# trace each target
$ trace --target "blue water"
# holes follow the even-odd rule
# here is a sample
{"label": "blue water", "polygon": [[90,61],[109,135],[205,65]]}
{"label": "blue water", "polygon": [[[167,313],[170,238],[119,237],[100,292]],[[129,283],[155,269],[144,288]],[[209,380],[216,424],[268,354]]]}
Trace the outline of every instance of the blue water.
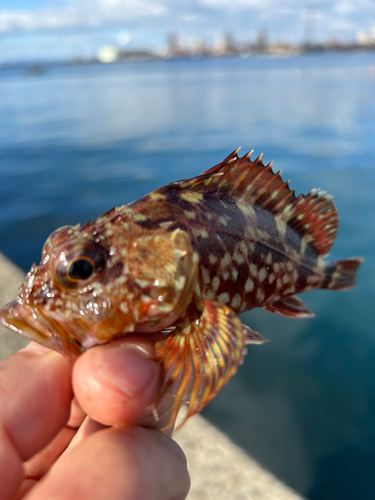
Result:
{"label": "blue water", "polygon": [[375,267],[373,258],[375,243],[375,55],[356,55],[301,56],[289,59],[248,59],[156,62],[99,66],[48,68],[43,76],[27,76],[23,69],[0,71],[0,250],[25,269],[39,259],[44,239],[58,226],[91,220],[111,207],[128,202],[169,181],[192,176],[217,163],[239,145],[265,155],[299,193],[319,186],[334,195],[340,216],[340,230],[330,257],[335,258],[363,255],[366,259],[358,275],[358,287],[347,293],[320,291],[304,294],[306,305],[317,314],[315,319],[293,320],[258,311],[243,314],[243,321],[272,341],[267,344],[250,348],[246,362],[237,375],[203,413],[279,477],[312,500],[374,499],[375,495],[375,333],[374,329]]}

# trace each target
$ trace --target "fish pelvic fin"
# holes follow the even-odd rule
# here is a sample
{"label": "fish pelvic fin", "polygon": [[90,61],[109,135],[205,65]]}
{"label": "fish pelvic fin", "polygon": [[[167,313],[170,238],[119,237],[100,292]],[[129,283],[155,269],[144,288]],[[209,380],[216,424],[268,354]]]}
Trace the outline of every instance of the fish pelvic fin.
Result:
{"label": "fish pelvic fin", "polygon": [[318,255],[324,255],[328,253],[336,237],[338,226],[338,215],[331,196],[318,189],[314,189],[307,194],[295,195],[295,190],[290,190],[289,183],[282,180],[281,171],[274,173],[271,161],[268,165],[263,164],[262,154],[252,161],[251,156],[252,151],[239,158],[237,149],[220,163],[196,177],[171,184],[161,189],[170,189],[187,190],[198,193],[208,193],[215,195],[227,196],[243,204],[255,205],[270,212],[274,217],[287,224],[297,232],[306,244],[310,245]]}
{"label": "fish pelvic fin", "polygon": [[[248,327],[244,326],[232,310],[221,303],[195,296],[187,309],[186,314],[176,325],[176,329],[165,339],[156,345],[158,357],[162,366],[162,373],[163,383],[155,405],[156,413],[161,413],[160,409],[172,406],[172,411],[169,421],[163,429],[167,431],[173,429],[179,410],[185,406],[185,412],[181,421],[177,421],[177,428],[181,427],[187,419],[200,411],[209,402],[237,371],[247,351],[246,346],[248,334]],[[254,341],[266,340],[254,332]]]}
{"label": "fish pelvic fin", "polygon": [[326,263],[324,271],[324,276],[321,288],[332,290],[346,290],[352,288],[355,284],[356,274],[357,270],[364,259],[360,257],[354,257],[348,259],[331,261]]}
{"label": "fish pelvic fin", "polygon": [[261,344],[269,341],[269,340],[265,338],[258,333],[254,331],[249,327],[246,325],[242,324],[243,332],[245,336],[245,343],[248,344]]}

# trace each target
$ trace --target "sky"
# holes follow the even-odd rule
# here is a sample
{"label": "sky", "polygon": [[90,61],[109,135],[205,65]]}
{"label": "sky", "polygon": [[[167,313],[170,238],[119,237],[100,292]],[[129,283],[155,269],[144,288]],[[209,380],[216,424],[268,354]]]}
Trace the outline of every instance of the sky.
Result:
{"label": "sky", "polygon": [[236,41],[253,41],[260,31],[266,32],[269,40],[274,41],[281,39],[296,42],[302,41],[306,35],[307,18],[310,24],[308,30],[312,41],[318,42],[328,39],[338,39],[343,41],[356,40],[360,30],[370,31],[375,20],[375,0],[0,0],[0,62],[39,60],[70,59],[74,57],[92,57],[103,45],[132,48],[163,49],[167,47],[168,36],[172,33],[178,33],[187,44],[199,39],[211,44],[224,33],[231,33]]}

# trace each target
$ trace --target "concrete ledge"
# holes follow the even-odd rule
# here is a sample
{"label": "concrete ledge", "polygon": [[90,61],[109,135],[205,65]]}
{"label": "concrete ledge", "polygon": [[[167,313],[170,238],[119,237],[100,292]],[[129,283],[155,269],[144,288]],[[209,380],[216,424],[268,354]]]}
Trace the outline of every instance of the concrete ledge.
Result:
{"label": "concrete ledge", "polygon": [[[284,485],[270,473],[266,471],[240,448],[231,442],[229,438],[199,415],[192,418],[174,437],[183,449],[187,457],[192,481],[192,487],[187,500],[303,500],[294,491]],[[0,253],[0,307],[17,296],[17,291],[24,277],[24,273]],[[0,360],[6,358],[25,346],[29,342],[19,336],[0,327]]]}
{"label": "concrete ledge", "polygon": [[[19,288],[25,276],[23,271],[16,266],[4,256],[0,253],[0,307],[13,300],[17,297]],[[7,358],[15,352],[24,347],[28,344],[28,340],[23,338],[0,326],[0,360]]]}

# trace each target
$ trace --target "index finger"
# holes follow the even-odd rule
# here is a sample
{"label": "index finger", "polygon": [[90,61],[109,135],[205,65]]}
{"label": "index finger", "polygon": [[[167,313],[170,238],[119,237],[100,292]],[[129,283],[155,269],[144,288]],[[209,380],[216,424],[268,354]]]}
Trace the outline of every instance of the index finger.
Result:
{"label": "index finger", "polygon": [[12,498],[23,478],[22,463],[46,446],[66,423],[69,417],[71,398],[72,400],[71,377],[72,365],[60,355],[54,352],[37,349],[38,350],[24,350],[0,363],[0,498],[6,500]]}

